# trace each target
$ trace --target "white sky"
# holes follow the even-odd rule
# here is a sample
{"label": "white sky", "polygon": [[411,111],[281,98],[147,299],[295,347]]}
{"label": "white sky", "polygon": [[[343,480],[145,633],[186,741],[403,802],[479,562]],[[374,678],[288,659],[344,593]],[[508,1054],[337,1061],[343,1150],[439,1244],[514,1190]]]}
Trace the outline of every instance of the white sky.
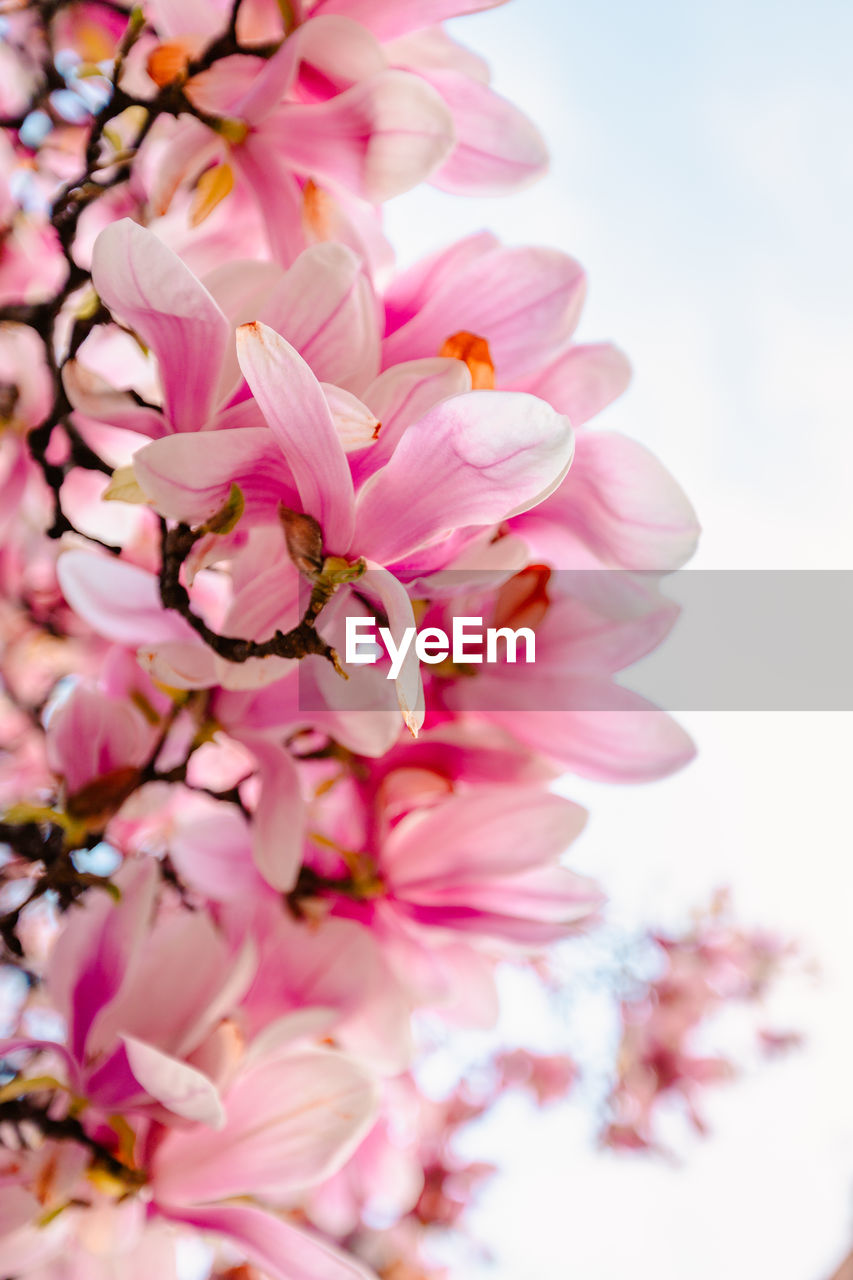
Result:
{"label": "white sky", "polygon": [[[388,228],[404,260],[485,225],[512,242],[553,243],[582,259],[592,281],[581,337],[614,339],[628,352],[636,371],[633,386],[604,422],[649,444],[681,480],[697,507],[705,530],[696,568],[851,568],[853,455],[853,254],[850,250],[853,7],[845,0],[604,1],[583,5],[557,0],[516,0],[504,8],[456,24],[456,34],[491,59],[497,87],[527,109],[545,131],[553,156],[551,175],[529,192],[508,200],[468,201],[421,190],[391,205]],[[578,857],[610,890],[617,919],[670,922],[728,881],[742,920],[777,926],[800,938],[822,967],[822,982],[789,990],[780,1018],[807,1031],[809,1048],[707,1095],[714,1137],[691,1145],[683,1165],[594,1155],[580,1108],[535,1117],[523,1104],[509,1104],[476,1148],[507,1168],[485,1197],[474,1225],[502,1261],[487,1273],[496,1280],[609,1280],[628,1274],[642,1280],[826,1280],[853,1240],[853,1032],[853,881],[849,816],[852,715],[696,713],[680,717],[699,743],[700,757],[686,773],[648,788],[612,788],[571,780],[565,788],[594,814]],[[508,1031],[537,1038],[539,1011],[509,984]]]}

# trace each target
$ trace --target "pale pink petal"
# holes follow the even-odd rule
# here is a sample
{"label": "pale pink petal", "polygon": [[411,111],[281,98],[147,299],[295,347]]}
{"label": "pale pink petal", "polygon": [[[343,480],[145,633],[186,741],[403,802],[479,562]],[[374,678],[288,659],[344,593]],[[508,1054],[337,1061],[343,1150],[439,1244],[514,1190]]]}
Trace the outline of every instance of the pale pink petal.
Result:
{"label": "pale pink petal", "polygon": [[382,865],[394,890],[406,897],[417,888],[440,881],[444,884],[517,873],[556,859],[580,833],[586,822],[586,812],[568,800],[534,788],[514,788],[502,793],[489,790],[447,800],[426,812],[416,812],[400,822],[389,835],[382,852]]}
{"label": "pale pink petal", "polygon": [[567,682],[553,701],[559,709],[549,710],[531,709],[528,702],[512,708],[504,699],[500,710],[489,710],[489,718],[533,748],[559,761],[578,774],[598,780],[620,782],[645,782],[664,777],[687,765],[695,754],[695,746],[684,730],[668,715],[632,691],[610,682],[578,678],[576,684],[577,709],[571,708],[571,690]]}
{"label": "pale pink petal", "polygon": [[199,639],[162,643],[153,649],[147,644],[141,644],[137,653],[138,661],[153,679],[170,688],[192,690],[210,688],[219,683],[220,668],[215,653]]}
{"label": "pale pink petal", "polygon": [[348,248],[335,242],[312,246],[300,255],[256,317],[281,334],[303,357],[321,382],[333,383],[359,395],[379,370],[380,324],[376,300],[358,257]]}
{"label": "pale pink petal", "polygon": [[680,567],[694,553],[700,530],[694,509],[674,478],[644,446],[626,437],[610,433],[592,432],[578,434],[575,459],[570,473],[537,516],[573,530],[605,562],[634,570],[667,571]]}
{"label": "pale pink petal", "polygon": [[293,1189],[324,1179],[343,1164],[372,1123],[377,1103],[374,1079],[363,1067],[342,1055],[316,1050],[296,1050],[275,1054],[242,1070],[225,1097],[227,1122],[219,1133],[198,1129],[168,1134],[154,1156],[152,1173],[155,1196],[168,1202],[189,1204],[247,1194],[273,1199],[287,1196]]}
{"label": "pale pink petal", "polygon": [[221,1237],[244,1253],[248,1259],[275,1280],[376,1280],[373,1274],[349,1255],[342,1254],[323,1241],[262,1210],[246,1205],[201,1206],[179,1209],[167,1204],[159,1204],[159,1211],[166,1218]]}
{"label": "pale pink petal", "polygon": [[293,476],[272,433],[265,427],[244,427],[201,433],[186,433],[169,437],[146,446],[134,455],[134,469],[139,483],[152,505],[163,515],[198,526],[220,511],[229,497],[232,485],[236,483],[243,494],[245,509],[240,523],[251,524],[253,520],[273,520],[280,500],[290,507],[298,502]]}
{"label": "pale pink petal", "polygon": [[169,433],[171,425],[159,410],[139,403],[130,391],[116,390],[104,379],[74,359],[64,364],[62,374],[63,384],[73,409],[86,417],[113,427],[137,433],[155,439]]}
{"label": "pale pink petal", "polygon": [[263,891],[263,882],[252,860],[250,824],[238,807],[195,795],[189,805],[183,805],[170,838],[169,851],[171,859],[182,881],[195,891],[216,902],[228,902],[251,898]]}
{"label": "pale pink petal", "polygon": [[384,43],[383,47],[391,65],[407,68],[427,75],[434,70],[452,70],[485,84],[490,83],[491,75],[487,59],[455,41],[442,26],[430,26],[401,36]]}
{"label": "pale pink petal", "polygon": [[154,574],[120,559],[82,550],[73,549],[60,556],[57,565],[57,577],[64,596],[71,608],[98,633],[111,641],[131,647],[140,645],[193,640],[195,634],[176,613],[164,609],[160,601],[158,581]]}
{"label": "pale pink petal", "polygon": [[532,182],[545,171],[548,161],[547,149],[539,131],[519,109],[484,84],[454,70],[430,70],[425,76],[451,109],[457,140],[452,153],[430,179],[433,185],[456,194],[495,195],[518,189]]}
{"label": "pale pink petal", "polygon": [[379,420],[371,410],[351,393],[329,383],[322,383],[322,389],[328,406],[342,447],[347,454],[371,447],[375,444],[381,424]]}
{"label": "pale pink petal", "polygon": [[365,399],[375,413],[381,425],[370,455],[359,461],[359,475],[369,474],[388,461],[404,431],[437,404],[451,396],[462,394],[471,390],[470,372],[462,360],[436,357],[395,365],[380,375],[364,392]]}
{"label": "pale pink petal", "polygon": [[306,815],[306,806],[302,793],[298,768],[289,752],[278,744],[256,737],[242,737],[242,741],[251,750],[257,761],[260,780],[260,794],[252,821],[252,851],[255,864],[268,884],[281,892],[289,892],[295,884],[301,864]]}
{"label": "pale pink petal", "polygon": [[145,14],[162,38],[170,40],[183,35],[212,37],[222,32],[227,24],[227,13],[210,0],[145,0]]}
{"label": "pale pink petal", "polygon": [[[149,198],[153,212],[160,217],[167,212],[180,184],[196,177],[213,161],[221,158],[225,150],[223,140],[207,126],[193,116],[185,114],[165,126],[169,131],[168,141],[157,149]],[[155,127],[162,132],[164,121],[162,116]]]}
{"label": "pale pink petal", "polygon": [[237,332],[238,356],[243,373],[289,466],[299,492],[303,509],[319,521],[328,551],[343,553],[349,548],[354,520],[352,479],[347,461],[320,385],[308,366],[290,344],[264,324],[243,325]]}
{"label": "pale pink petal", "polygon": [[261,213],[272,257],[283,266],[291,265],[306,247],[307,239],[304,225],[302,188],[291,170],[288,159],[275,146],[271,147],[260,133],[250,133],[245,142],[231,152],[231,161],[251,191]]}
{"label": "pale pink petal", "polygon": [[462,527],[495,525],[520,510],[536,504],[557,486],[572,462],[573,436],[567,419],[555,413],[545,402],[519,393],[475,391],[442,403],[406,430],[387,466],[370,478],[358,495],[358,517],[354,545],[357,550],[386,565]]}
{"label": "pale pink petal", "polygon": [[625,391],[629,383],[631,371],[627,359],[619,349],[608,343],[583,345],[573,345],[546,368],[519,382],[517,388],[537,395],[551,403],[558,411],[566,414],[575,428],[580,427],[605,408]]}
{"label": "pale pink petal", "polygon": [[137,1081],[148,1094],[177,1116],[220,1130],[225,1124],[225,1111],[220,1097],[212,1081],[197,1069],[132,1036],[124,1034],[120,1038],[125,1047],[131,1070]]}
{"label": "pale pink petal", "polygon": [[263,122],[258,134],[268,140],[298,173],[378,204],[412,188],[435,170],[449,153],[455,138],[452,117],[440,94],[419,77],[392,69],[377,73],[324,103],[290,104]]}
{"label": "pale pink petal", "polygon": [[66,790],[72,796],[89,783],[122,768],[142,766],[150,753],[155,741],[155,730],[131,704],[110,697],[96,688],[80,682],[51,714],[47,725],[46,738],[47,757],[51,768],[64,779]]}
{"label": "pale pink petal", "polygon": [[313,12],[317,14],[343,14],[366,26],[383,42],[410,31],[431,26],[447,19],[492,8],[502,4],[506,0],[321,0]]}
{"label": "pale pink petal", "polygon": [[231,338],[230,326],[219,307],[182,260],[150,231],[125,218],[102,231],[93,249],[92,278],[98,293],[112,312],[135,330],[157,357],[164,394],[164,410],[176,431],[196,431],[206,423],[210,415],[224,353]]}

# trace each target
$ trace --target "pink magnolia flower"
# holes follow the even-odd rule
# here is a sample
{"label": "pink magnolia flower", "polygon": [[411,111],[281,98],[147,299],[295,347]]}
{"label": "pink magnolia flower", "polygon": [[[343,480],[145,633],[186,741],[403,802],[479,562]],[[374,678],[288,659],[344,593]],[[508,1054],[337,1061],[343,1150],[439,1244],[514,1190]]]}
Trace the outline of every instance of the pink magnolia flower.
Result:
{"label": "pink magnolia flower", "polygon": [[[156,210],[163,212],[181,180],[198,177],[211,162],[230,166],[251,189],[263,215],[273,256],[287,265],[303,247],[303,185],[307,178],[375,205],[412,187],[429,175],[449,153],[454,143],[453,115],[438,92],[422,77],[392,67],[382,48],[366,28],[348,18],[322,15],[299,25],[270,60],[240,55],[224,59],[189,80],[185,91],[196,108],[227,122],[219,134],[188,115],[170,132],[168,153],[163,157],[159,184],[153,195]],[[173,0],[158,0],[159,30],[173,41],[187,38],[198,47],[198,35],[214,37],[221,31],[221,19],[213,9],[207,10],[204,33],[198,31],[199,6],[194,13]]]}
{"label": "pink magnolia flower", "polygon": [[[82,908],[68,918],[50,957],[47,980],[49,1000],[66,1025],[65,1043],[32,1042],[32,1046],[58,1056],[65,1066],[68,1087],[107,1114],[110,1110],[149,1111],[220,1126],[224,1115],[215,1084],[191,1059],[215,1061],[223,1039],[222,1024],[248,986],[254,963],[251,950],[245,947],[235,954],[205,915],[184,912],[156,913],[159,870],[153,858],[122,868],[115,880],[122,897],[116,903],[105,891],[87,898]],[[186,976],[180,984],[166,981],[168,973],[182,970]],[[157,1001],[151,1001],[152,989],[160,992]]]}
{"label": "pink magnolia flower", "polygon": [[[264,215],[273,256],[289,263],[306,243],[306,230],[318,215],[312,208],[316,182],[336,195],[377,204],[425,179],[451,191],[486,193],[511,189],[540,175],[548,159],[539,133],[519,110],[488,87],[488,67],[434,26],[446,17],[490,6],[459,1],[451,4],[347,3],[290,6],[281,48],[266,64],[250,57],[229,57],[190,79],[186,90],[193,103],[210,115],[227,118],[219,137],[188,117],[172,130],[154,197],[155,208],[164,209],[181,179],[198,176],[215,160],[223,173],[232,169],[251,187]],[[213,5],[204,11],[168,0],[152,0],[148,8],[169,50],[184,50],[184,60],[221,32],[226,16]],[[224,196],[233,179],[218,186]]]}
{"label": "pink magnolia flower", "polygon": [[94,246],[92,268],[94,285],[113,313],[132,328],[157,359],[155,386],[159,404],[142,403],[137,391],[118,388],[85,362],[94,355],[109,374],[119,355],[127,369],[127,352],[85,344],[80,358],[64,368],[65,389],[84,426],[92,421],[152,438],[180,432],[262,424],[263,419],[249,395],[235,358],[234,328],[241,320],[258,317],[283,333],[312,366],[321,382],[357,392],[367,385],[378,369],[378,335],[372,294],[354,255],[343,246],[328,244],[308,250],[287,273],[267,263],[227,263],[208,277],[206,288],[173,251],[149,231],[124,218],[101,232]]}
{"label": "pink magnolia flower", "polygon": [[660,644],[678,618],[679,608],[649,585],[626,574],[551,573],[545,566],[529,566],[484,598],[474,593],[435,610],[438,620],[450,631],[448,614],[484,616],[496,627],[528,628],[535,636],[535,662],[510,661],[508,653],[499,650],[497,662],[471,666],[461,678],[457,673],[431,675],[427,687],[430,708],[481,716],[533,750],[582,775],[610,781],[637,782],[664,776],[688,763],[696,751],[689,736],[669,715],[613,678]]}
{"label": "pink magnolia flower", "polygon": [[48,720],[46,734],[47,757],[52,769],[62,779],[68,810],[87,816],[107,811],[137,784],[140,769],[150,756],[157,740],[157,728],[129,701],[110,697],[92,684],[80,681],[54,709]]}
{"label": "pink magnolia flower", "polygon": [[330,889],[337,913],[365,921],[381,932],[384,926],[427,944],[424,929],[440,931],[449,940],[459,934],[471,939],[497,939],[506,944],[537,946],[561,937],[595,913],[603,899],[594,883],[560,866],[557,859],[584,826],[587,814],[569,801],[536,788],[517,787],[506,794],[486,787],[443,799],[426,808],[414,807],[383,834],[376,834],[372,848],[345,853],[345,865],[354,864],[355,901],[334,897],[335,839],[324,857],[321,844],[310,863],[333,881]]}
{"label": "pink magnolia flower", "polygon": [[[459,548],[450,535],[496,525],[512,513],[541,501],[561,480],[571,462],[572,438],[567,421],[536,398],[518,394],[471,392],[440,403],[390,441],[391,452],[371,475],[369,444],[365,470],[359,467],[360,456],[347,454],[320,383],[296,351],[268,327],[258,322],[238,329],[238,360],[269,428],[240,428],[208,434],[185,434],[153,442],[134,456],[134,473],[151,503],[163,514],[198,526],[222,507],[235,482],[245,498],[245,521],[274,522],[279,504],[314,517],[321,527],[326,552],[353,559],[363,557],[371,571],[362,584],[379,599],[395,636],[414,623],[411,602],[400,580],[447,561]],[[416,659],[410,658],[396,683],[405,720],[416,731],[422,719],[420,683]]]}
{"label": "pink magnolia flower", "polygon": [[679,567],[694,551],[699,528],[691,505],[672,477],[643,446],[619,434],[579,430],[624,391],[631,373],[624,355],[609,343],[579,344],[572,341],[585,296],[585,275],[577,262],[556,250],[504,247],[488,232],[469,237],[398,275],[384,294],[386,318],[383,365],[445,355],[467,359],[481,385],[528,392],[542,398],[568,418],[576,432],[576,454],[571,471],[546,503],[509,521],[509,528],[525,539],[534,558],[560,569],[616,566],[636,570],[669,570]]}

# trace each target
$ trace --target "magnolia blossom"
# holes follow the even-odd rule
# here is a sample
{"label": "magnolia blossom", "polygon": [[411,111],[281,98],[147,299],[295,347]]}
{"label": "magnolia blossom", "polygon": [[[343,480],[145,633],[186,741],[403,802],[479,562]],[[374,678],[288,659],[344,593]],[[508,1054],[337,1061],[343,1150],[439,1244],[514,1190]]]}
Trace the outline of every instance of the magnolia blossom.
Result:
{"label": "magnolia blossom", "polygon": [[[664,579],[691,556],[699,530],[689,499],[644,445],[594,423],[628,385],[628,362],[615,345],[576,338],[587,284],[583,268],[560,248],[506,246],[484,231],[398,269],[378,206],[423,181],[458,195],[514,191],[543,172],[547,160],[537,128],[489,86],[489,67],[441,26],[499,0],[151,0],[142,5],[71,0],[59,5],[6,5],[0,66],[0,1276],[26,1280],[179,1280],[190,1251],[209,1280],[446,1280],[430,1256],[435,1236],[464,1231],[465,1211],[493,1167],[456,1146],[456,1134],[516,1089],[538,1105],[558,1103],[584,1072],[584,1045],[566,1029],[547,1051],[502,1040],[498,979],[510,968],[552,984],[551,949],[582,945],[608,910],[564,771],[614,783],[654,780],[686,764],[694,749],[679,725],[624,686],[621,673],[664,641],[677,616]],[[612,1146],[653,1146],[659,1098],[681,1097],[695,1117],[699,1088],[728,1069],[693,1045],[697,1025],[724,1000],[756,995],[781,960],[780,946],[717,920],[686,938],[658,938],[662,973],[622,1010],[624,1033],[605,1135]],[[483,656],[402,643],[474,618],[495,638]],[[478,1070],[448,1082],[446,1051],[460,1026],[491,1038]],[[344,639],[353,627],[383,635],[397,660],[348,661]],[[500,638],[524,632],[532,661],[518,664]],[[430,1083],[429,1052],[445,1055],[443,1092]]]}

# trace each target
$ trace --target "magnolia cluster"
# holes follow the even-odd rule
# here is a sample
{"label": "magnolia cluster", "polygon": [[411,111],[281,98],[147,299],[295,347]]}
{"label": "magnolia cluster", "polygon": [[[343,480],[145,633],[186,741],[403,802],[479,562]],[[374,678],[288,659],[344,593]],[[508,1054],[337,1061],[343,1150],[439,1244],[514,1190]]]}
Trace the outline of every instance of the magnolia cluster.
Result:
{"label": "magnolia cluster", "polygon": [[[657,578],[689,558],[698,532],[679,487],[642,445],[589,424],[627,385],[627,362],[611,344],[574,341],[586,287],[581,266],[559,250],[505,246],[483,232],[400,271],[382,231],[380,203],[422,182],[472,196],[514,189],[542,172],[546,155],[535,127],[489,86],[488,68],[440,25],[496,0],[182,0],[68,0],[36,6],[3,1],[0,20],[0,532],[2,943],[3,1074],[0,1078],[0,1274],[37,1280],[175,1277],[186,1238],[205,1242],[204,1275],[292,1280],[418,1280],[425,1228],[452,1222],[477,1178],[447,1156],[445,1137],[467,1112],[427,1100],[417,1085],[420,1055],[445,1028],[490,1026],[496,1016],[496,966],[523,962],[595,920],[604,895],[563,861],[586,815],[550,785],[563,772],[623,783],[663,777],[692,756],[685,732],[614,679],[664,637],[674,620]],[[449,629],[459,614],[535,638],[535,663],[419,663],[414,631]],[[545,1096],[569,1086],[570,1064],[508,1055],[501,1070]],[[344,639],[352,625],[380,628],[397,660],[347,664]]]}

